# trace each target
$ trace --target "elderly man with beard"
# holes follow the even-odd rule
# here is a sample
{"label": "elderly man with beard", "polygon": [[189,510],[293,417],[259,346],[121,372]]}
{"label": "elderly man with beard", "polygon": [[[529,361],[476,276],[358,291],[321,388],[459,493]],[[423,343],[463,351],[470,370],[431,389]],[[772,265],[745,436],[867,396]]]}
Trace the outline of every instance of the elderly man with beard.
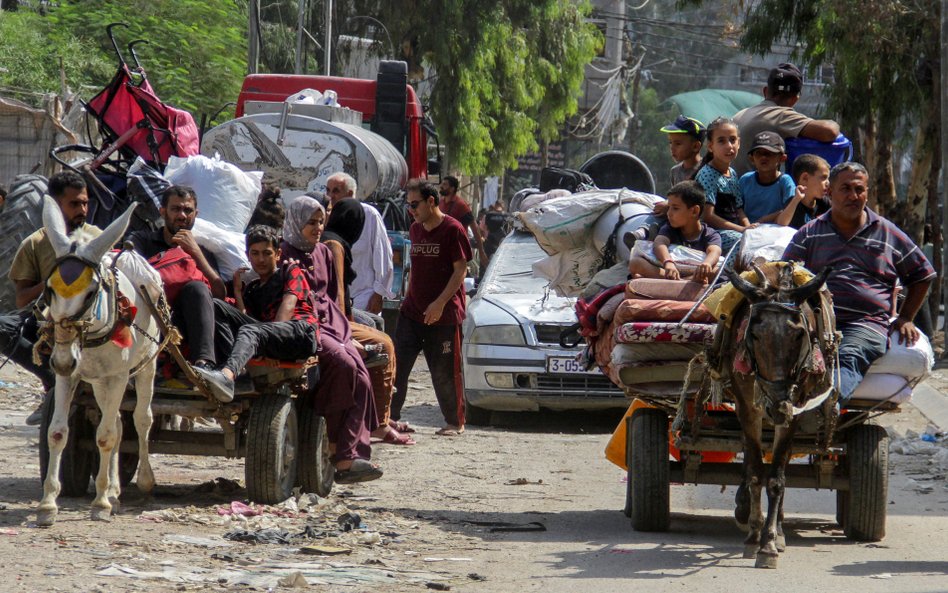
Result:
{"label": "elderly man with beard", "polygon": [[[33,346],[37,339],[37,320],[29,306],[43,293],[45,282],[55,267],[56,257],[45,228],[40,228],[22,241],[11,265],[9,278],[15,285],[16,312],[0,317],[0,353],[40,378],[48,393],[54,383],[54,378],[47,366],[34,364],[32,356]],[[62,211],[69,235],[79,232],[88,237],[98,236],[102,231],[94,226],[86,224],[89,202],[86,183],[80,175],[72,171],[64,171],[49,178],[48,190]],[[27,418],[26,423],[33,426],[41,424],[42,415],[41,406]]]}
{"label": "elderly man with beard", "polygon": [[188,345],[188,361],[198,367],[213,367],[216,361],[215,350],[214,298],[223,299],[226,294],[226,287],[215,268],[216,261],[213,255],[199,246],[191,231],[198,213],[197,198],[193,190],[185,186],[171,186],[162,193],[160,211],[165,226],[155,231],[136,231],[127,237],[137,251],[162,273],[162,261],[169,261],[173,258],[193,260],[192,279],[181,286],[175,286],[173,295],[164,274],[166,292],[171,306],[173,323],[182,330]]}

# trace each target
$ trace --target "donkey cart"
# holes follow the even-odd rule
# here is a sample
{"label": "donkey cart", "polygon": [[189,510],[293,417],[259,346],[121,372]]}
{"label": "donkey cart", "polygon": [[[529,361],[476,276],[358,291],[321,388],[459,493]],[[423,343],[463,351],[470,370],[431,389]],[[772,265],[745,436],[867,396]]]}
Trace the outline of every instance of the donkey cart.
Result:
{"label": "donkey cart", "polygon": [[[743,449],[741,428],[737,417],[729,406],[707,406],[697,409],[693,400],[689,401],[685,428],[676,433],[670,431],[670,418],[675,415],[678,402],[628,390],[630,396],[641,398],[626,421],[626,464],[628,468],[625,513],[631,519],[633,528],[642,531],[663,531],[668,529],[670,521],[670,484],[742,485],[745,473],[743,464],[734,460]],[[889,439],[884,428],[866,422],[874,414],[899,411],[899,404],[867,400],[850,400],[827,447],[819,431],[799,434],[792,441],[792,455],[806,459],[806,463],[790,463],[786,469],[786,487],[836,490],[836,519],[848,538],[860,541],[876,541],[884,538],[887,507]],[[765,452],[772,455],[773,432],[772,428],[764,430]]]}
{"label": "donkey cart", "polygon": [[[318,378],[318,367],[314,360],[303,362],[287,362],[257,358],[248,364],[248,379],[238,382],[234,401],[220,403],[180,382],[180,386],[156,385],[151,407],[156,420],[149,436],[149,448],[152,453],[213,456],[245,459],[245,479],[248,499],[263,504],[274,504],[289,498],[297,485],[304,491],[327,497],[333,485],[334,467],[331,461],[325,420],[314,412],[309,388]],[[100,413],[90,389],[82,383],[73,401],[69,422],[70,436],[64,452],[60,471],[63,495],[84,497],[97,464],[98,453],[94,440]],[[132,480],[139,462],[137,436],[131,415],[135,405],[135,392],[130,386],[121,405],[123,432],[119,458],[121,482],[124,486]],[[45,479],[49,458],[46,438],[40,438],[41,477]],[[48,397],[40,434],[45,435],[52,417],[53,399]],[[217,427],[194,430],[186,429],[199,418],[216,420]],[[185,376],[194,372],[184,363]]]}

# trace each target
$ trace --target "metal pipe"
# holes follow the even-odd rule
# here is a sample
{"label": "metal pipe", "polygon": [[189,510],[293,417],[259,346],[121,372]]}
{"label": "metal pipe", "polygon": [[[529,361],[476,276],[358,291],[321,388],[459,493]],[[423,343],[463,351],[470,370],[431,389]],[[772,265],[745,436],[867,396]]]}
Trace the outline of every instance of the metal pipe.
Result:
{"label": "metal pipe", "polygon": [[[941,115],[939,123],[940,127],[940,141],[942,192],[941,196],[942,212],[942,291],[941,296],[945,312],[945,329],[948,329],[948,280],[948,276],[945,269],[948,265],[948,207],[945,190],[948,186],[948,131],[948,89],[948,0],[941,0],[941,18],[940,39],[941,43],[940,78],[940,107]],[[937,328],[938,310],[934,312],[935,325]]]}
{"label": "metal pipe", "polygon": [[259,51],[259,38],[258,34],[259,28],[259,4],[258,0],[250,0],[249,4],[248,39],[248,74],[256,74],[258,69]]}
{"label": "metal pipe", "polygon": [[333,4],[332,0],[325,0],[325,31],[324,54],[324,74],[329,77],[331,73],[332,22],[332,12]]}
{"label": "metal pipe", "polygon": [[307,3],[306,0],[298,0],[298,16],[297,31],[296,48],[295,65],[294,74],[302,74],[303,68],[303,36],[305,12]]}

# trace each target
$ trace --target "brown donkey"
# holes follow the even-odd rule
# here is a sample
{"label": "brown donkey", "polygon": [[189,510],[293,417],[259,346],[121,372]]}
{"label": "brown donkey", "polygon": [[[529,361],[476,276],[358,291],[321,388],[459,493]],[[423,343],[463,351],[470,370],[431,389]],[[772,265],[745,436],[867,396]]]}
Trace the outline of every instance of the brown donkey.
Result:
{"label": "brown donkey", "polygon": [[[835,423],[836,388],[833,380],[837,340],[831,301],[825,291],[819,291],[830,272],[828,268],[802,285],[795,286],[793,264],[770,264],[763,269],[755,265],[758,283],[753,285],[731,269],[725,270],[732,284],[746,298],[731,317],[719,324],[715,345],[709,353],[709,363],[720,382],[726,398],[734,400],[743,435],[744,461],[744,481],[738,492],[737,522],[749,524],[749,533],[745,541],[744,558],[755,557],[758,568],[776,568],[778,554],[785,546],[782,525],[786,467],[791,455],[791,443],[803,413],[820,407],[830,423]],[[773,458],[769,466],[764,463],[763,429],[765,422],[774,426]],[[766,524],[761,509],[761,491],[766,486],[768,497]]]}

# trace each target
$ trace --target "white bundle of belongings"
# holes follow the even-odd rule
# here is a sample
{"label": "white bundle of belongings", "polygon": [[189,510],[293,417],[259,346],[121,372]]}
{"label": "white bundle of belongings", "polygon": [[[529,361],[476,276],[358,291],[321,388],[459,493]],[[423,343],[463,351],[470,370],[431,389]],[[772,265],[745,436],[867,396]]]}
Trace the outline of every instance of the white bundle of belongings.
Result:
{"label": "white bundle of belongings", "polygon": [[[623,216],[634,217],[644,225],[644,216],[638,216],[643,209],[647,215],[656,202],[663,200],[659,196],[625,189],[593,190],[552,198],[546,196],[533,207],[516,214],[520,223],[536,237],[537,241],[550,257],[535,263],[533,267],[534,274],[550,281],[551,287],[561,296],[577,296],[602,266],[603,261],[602,250],[606,239],[596,240],[596,229],[602,227],[612,231],[618,226],[620,207]],[[600,218],[609,218],[600,224]],[[639,208],[629,208],[634,204]]]}
{"label": "white bundle of belongings", "polygon": [[227,281],[232,278],[235,271],[241,268],[249,269],[250,265],[245,252],[245,246],[246,236],[242,233],[225,230],[212,222],[197,218],[192,231],[199,246],[211,252],[217,260],[218,273]]}
{"label": "white bundle of belongings", "polygon": [[866,376],[854,392],[853,399],[859,399],[879,401],[890,401],[894,403],[902,403],[910,399],[914,386],[926,378],[934,366],[934,355],[930,342],[926,336],[920,333],[918,341],[910,346],[899,343],[897,334],[891,335],[889,348],[886,353],[871,365]]}
{"label": "white bundle of belongings", "polygon": [[202,155],[195,155],[184,158],[171,156],[164,172],[165,177],[171,184],[190,186],[198,197],[199,218],[214,223],[225,230],[239,233],[243,233],[257,202],[257,198],[261,191],[263,172],[259,171],[244,172],[236,166],[223,160],[217,154],[213,159]]}
{"label": "white bundle of belongings", "polygon": [[[132,250],[124,250],[121,254],[115,267],[125,275],[136,288],[144,287],[152,301],[156,304],[164,291],[162,279],[159,274],[142,255]],[[106,254],[108,260],[106,264],[110,265],[115,261],[115,257],[120,251],[113,251]]]}
{"label": "white bundle of belongings", "polygon": [[739,268],[745,270],[750,269],[752,262],[761,260],[770,262],[780,260],[783,254],[796,232],[795,228],[770,224],[763,224],[755,228],[745,230],[742,235],[737,263]]}

